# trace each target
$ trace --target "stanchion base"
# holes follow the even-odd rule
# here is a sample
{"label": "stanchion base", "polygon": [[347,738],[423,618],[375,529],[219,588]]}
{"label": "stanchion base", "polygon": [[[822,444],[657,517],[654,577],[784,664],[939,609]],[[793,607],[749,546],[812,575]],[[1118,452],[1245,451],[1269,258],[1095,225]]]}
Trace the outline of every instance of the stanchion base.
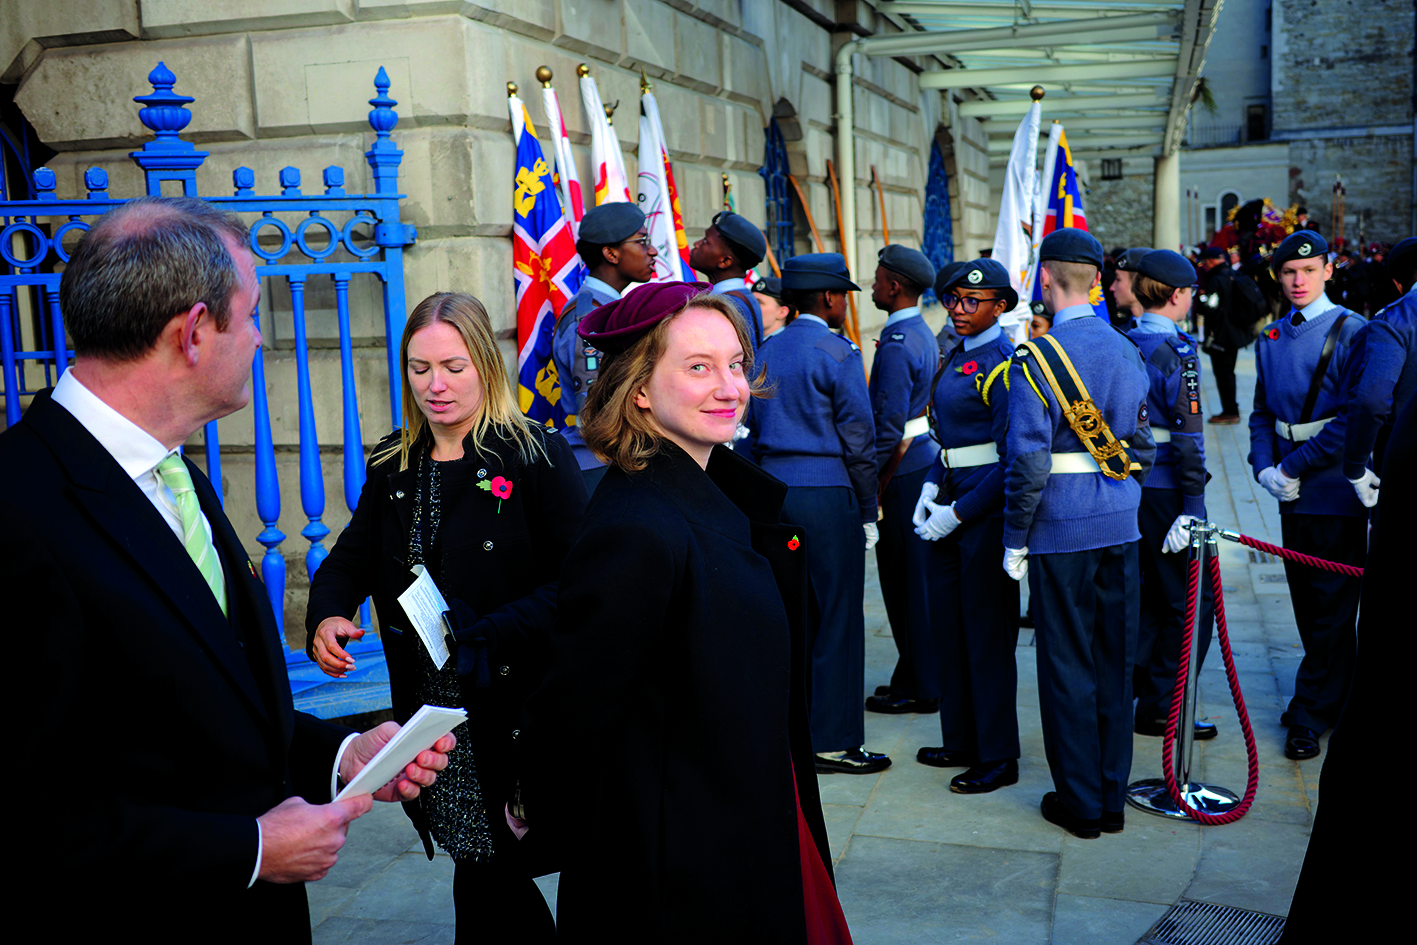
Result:
{"label": "stanchion base", "polygon": [[[1130,784],[1127,791],[1127,801],[1131,806],[1148,813],[1172,819],[1194,822],[1193,818],[1179,807],[1171,797],[1164,779],[1145,779]],[[1241,802],[1241,797],[1224,788],[1198,782],[1188,782],[1183,792],[1186,802],[1194,809],[1209,815],[1223,814],[1237,806]]]}

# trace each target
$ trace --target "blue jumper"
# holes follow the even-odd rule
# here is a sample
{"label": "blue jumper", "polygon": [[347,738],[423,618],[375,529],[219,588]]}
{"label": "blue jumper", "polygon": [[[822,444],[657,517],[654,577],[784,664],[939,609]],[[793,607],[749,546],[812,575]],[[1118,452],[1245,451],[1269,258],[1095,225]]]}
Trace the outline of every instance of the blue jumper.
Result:
{"label": "blue jumper", "polygon": [[[1296,327],[1288,315],[1264,330],[1256,344],[1257,380],[1250,426],[1251,449],[1248,457],[1255,475],[1276,464],[1286,476],[1301,478],[1300,495],[1294,503],[1280,502],[1281,513],[1367,517],[1368,512],[1343,474],[1341,459],[1345,437],[1346,418],[1339,415],[1342,386],[1354,337],[1365,322],[1361,317],[1321,296],[1301,311],[1305,320]],[[1310,421],[1335,418],[1313,437],[1295,444],[1276,433],[1275,420],[1297,425],[1325,340],[1336,319],[1345,319]]]}
{"label": "blue jumper", "polygon": [[1180,490],[1182,512],[1200,518],[1206,517],[1204,494],[1206,475],[1204,451],[1204,427],[1200,402],[1201,372],[1198,349],[1193,339],[1183,333],[1171,319],[1155,313],[1144,312],[1128,335],[1136,343],[1145,362],[1149,381],[1148,410],[1153,431],[1163,429],[1169,433],[1170,442],[1157,442],[1154,463],[1146,479],[1145,488]]}
{"label": "blue jumper", "polygon": [[1010,394],[1006,366],[998,375],[995,371],[1008,362],[1015,347],[997,324],[977,335],[966,337],[946,358],[933,393],[932,428],[942,450],[993,443],[1001,459],[993,463],[947,470],[938,451],[926,479],[940,486],[939,504],[954,503],[956,515],[965,522],[982,517],[994,517],[1003,513],[1004,463]]}
{"label": "blue jumper", "polygon": [[1115,437],[1128,444],[1127,455],[1142,468],[1120,482],[1098,473],[1051,473],[1051,454],[1085,452],[1085,448],[1067,423],[1043,373],[1022,345],[1017,349],[1009,370],[1009,425],[1006,456],[1004,545],[1008,548],[1027,548],[1034,554],[1048,554],[1083,551],[1134,542],[1140,538],[1137,515],[1142,486],[1155,455],[1146,402],[1149,390],[1145,366],[1136,345],[1084,304],[1057,311],[1051,331],[1065,351]]}
{"label": "blue jumper", "polygon": [[1345,414],[1344,474],[1349,479],[1360,479],[1372,453],[1374,469],[1381,473],[1381,459],[1386,437],[1399,413],[1417,389],[1417,285],[1402,297],[1379,312],[1355,336],[1345,383],[1345,403],[1339,412]]}
{"label": "blue jumper", "polygon": [[858,498],[862,524],[877,521],[877,476],[875,460],[875,430],[860,350],[849,340],[831,331],[822,318],[803,314],[763,343],[759,358],[772,389],[770,396],[751,400],[746,423],[750,432],[738,448],[789,487],[839,486],[852,488]]}
{"label": "blue jumper", "polygon": [[561,387],[562,403],[571,423],[562,432],[571,446],[579,466],[583,470],[596,468],[604,465],[585,444],[578,425],[571,422],[572,415],[578,418],[589,384],[598,374],[600,353],[581,339],[575,332],[580,320],[596,308],[619,299],[621,295],[597,277],[588,276],[574,298],[565,305],[555,327],[552,353]]}
{"label": "blue jumper", "polygon": [[[906,422],[924,414],[930,395],[930,386],[939,364],[939,349],[935,338],[916,306],[899,310],[888,317],[881,331],[872,368],[869,389],[875,424],[875,458],[878,474],[883,471],[902,439]],[[903,476],[929,466],[938,449],[929,436],[916,436],[893,474]]]}

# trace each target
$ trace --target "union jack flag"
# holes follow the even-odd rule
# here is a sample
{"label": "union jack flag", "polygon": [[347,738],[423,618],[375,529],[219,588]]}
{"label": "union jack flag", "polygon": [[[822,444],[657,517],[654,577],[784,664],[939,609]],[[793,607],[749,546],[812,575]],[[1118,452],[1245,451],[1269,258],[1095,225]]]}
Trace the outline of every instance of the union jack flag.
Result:
{"label": "union jack flag", "polygon": [[564,217],[551,172],[523,101],[513,95],[509,99],[516,153],[513,187],[513,273],[516,289],[518,353],[518,393],[520,410],[532,420],[554,428],[565,427],[566,412],[562,406],[560,385],[552,357],[552,343],[555,321],[566,302],[575,296],[584,278],[584,269],[576,252],[571,228]]}
{"label": "union jack flag", "polygon": [[[1035,245],[1057,228],[1069,227],[1087,231],[1087,226],[1080,186],[1062,125],[1055,122],[1050,130],[1050,139],[1046,154],[1039,198],[1039,212],[1035,216],[1042,224],[1042,232],[1034,234]],[[1109,317],[1100,285],[1093,287],[1090,298],[1095,313],[1105,320]],[[1033,301],[1041,301],[1041,281],[1036,277],[1036,263],[1031,294]]]}

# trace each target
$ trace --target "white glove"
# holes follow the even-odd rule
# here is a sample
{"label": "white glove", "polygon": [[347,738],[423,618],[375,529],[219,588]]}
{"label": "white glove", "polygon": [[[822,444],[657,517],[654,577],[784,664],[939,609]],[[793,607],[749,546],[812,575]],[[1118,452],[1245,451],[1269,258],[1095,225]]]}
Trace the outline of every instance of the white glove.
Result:
{"label": "white glove", "polygon": [[922,484],[921,491],[913,512],[912,523],[916,526],[917,530],[925,525],[930,516],[930,511],[924,506],[928,502],[932,502],[938,496],[939,486],[933,482],[927,481]]}
{"label": "white glove", "polygon": [[865,549],[869,551],[875,547],[879,540],[879,532],[877,524],[873,523],[866,523],[862,525],[865,536]]}
{"label": "white glove", "polygon": [[1010,577],[1017,581],[1021,581],[1026,577],[1028,569],[1027,558],[1029,549],[1025,548],[1013,549],[1006,548],[1003,564],[1003,568]]}
{"label": "white glove", "polygon": [[1378,500],[1380,480],[1371,469],[1366,469],[1362,477],[1350,480],[1361,503],[1367,508],[1373,508]]}
{"label": "white glove", "polygon": [[1191,523],[1198,521],[1197,517],[1183,513],[1178,516],[1170,527],[1163,543],[1163,553],[1176,553],[1186,550],[1190,543],[1190,530],[1186,527]]}
{"label": "white glove", "polygon": [[954,511],[954,504],[946,505],[939,505],[927,499],[925,506],[929,513],[927,522],[915,529],[916,534],[921,538],[928,541],[935,541],[946,537],[961,524],[961,520]]}
{"label": "white glove", "polygon": [[1281,502],[1293,502],[1299,497],[1300,485],[1300,480],[1291,478],[1285,475],[1278,466],[1273,466],[1261,471],[1257,476],[1258,482],[1262,486]]}

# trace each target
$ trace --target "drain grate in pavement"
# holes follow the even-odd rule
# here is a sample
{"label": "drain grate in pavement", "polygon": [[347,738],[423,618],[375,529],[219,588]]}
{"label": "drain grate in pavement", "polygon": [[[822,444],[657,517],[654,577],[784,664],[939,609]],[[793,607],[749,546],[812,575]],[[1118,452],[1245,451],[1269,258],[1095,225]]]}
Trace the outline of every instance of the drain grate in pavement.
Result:
{"label": "drain grate in pavement", "polygon": [[1269,574],[1262,574],[1258,575],[1258,582],[1270,584],[1287,584],[1287,575],[1283,573],[1273,573]]}
{"label": "drain grate in pavement", "polygon": [[1277,941],[1285,926],[1285,917],[1197,901],[1181,899],[1138,941],[1136,945],[1270,945]]}
{"label": "drain grate in pavement", "polygon": [[1248,553],[1250,563],[1259,564],[1268,564],[1273,563],[1277,560],[1275,556],[1262,551],[1251,548]]}

